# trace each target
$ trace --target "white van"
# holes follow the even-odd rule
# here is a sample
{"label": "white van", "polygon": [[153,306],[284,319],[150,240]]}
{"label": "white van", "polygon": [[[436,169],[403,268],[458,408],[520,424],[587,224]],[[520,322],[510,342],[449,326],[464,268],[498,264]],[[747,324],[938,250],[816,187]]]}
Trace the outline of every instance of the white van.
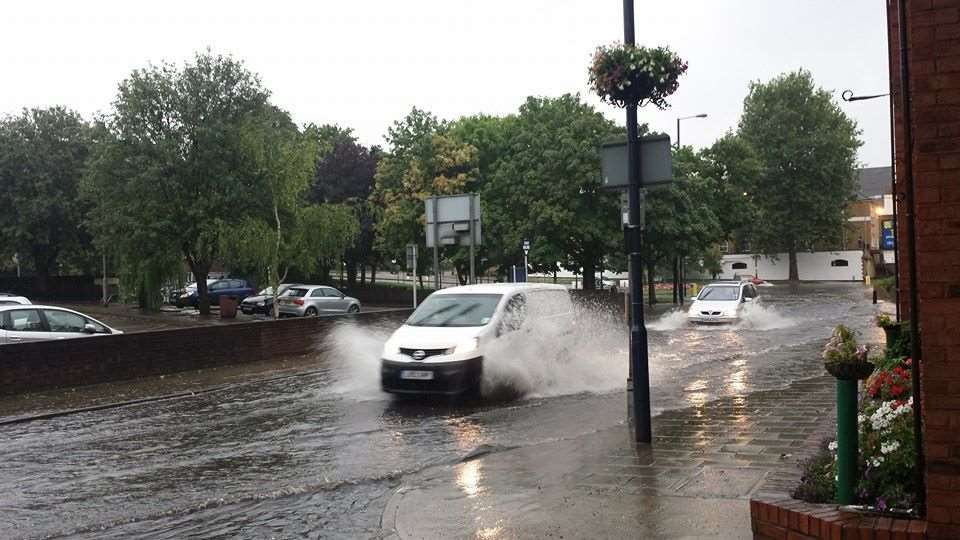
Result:
{"label": "white van", "polygon": [[478,392],[483,374],[483,357],[491,342],[513,331],[533,328],[536,323],[560,327],[573,324],[573,309],[568,290],[562,285],[526,283],[472,285],[442,289],[429,296],[385,344],[381,364],[381,384],[384,391],[394,393],[413,393],[453,395]]}

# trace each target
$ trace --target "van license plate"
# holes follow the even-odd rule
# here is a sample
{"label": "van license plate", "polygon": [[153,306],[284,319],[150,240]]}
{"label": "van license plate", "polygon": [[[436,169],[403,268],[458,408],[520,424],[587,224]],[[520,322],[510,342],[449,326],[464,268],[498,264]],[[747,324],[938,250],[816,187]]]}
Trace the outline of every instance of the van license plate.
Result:
{"label": "van license plate", "polygon": [[416,380],[432,380],[434,377],[434,373],[431,371],[417,370],[402,370],[400,375],[401,379]]}

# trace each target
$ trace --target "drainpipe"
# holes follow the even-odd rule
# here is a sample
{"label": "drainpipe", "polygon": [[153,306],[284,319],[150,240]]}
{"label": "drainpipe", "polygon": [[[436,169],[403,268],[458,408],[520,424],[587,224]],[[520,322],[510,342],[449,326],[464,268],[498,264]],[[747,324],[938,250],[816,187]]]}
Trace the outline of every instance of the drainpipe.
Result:
{"label": "drainpipe", "polygon": [[[899,198],[897,194],[896,180],[898,171],[896,149],[895,102],[893,98],[895,91],[893,80],[891,77],[889,91],[890,99],[889,103],[890,115],[891,172],[892,214],[892,226],[894,242],[893,256],[894,260],[895,317],[897,321],[901,322],[901,316],[899,276],[899,253],[898,214]],[[888,27],[891,23],[889,9],[887,13]],[[890,36],[888,30],[888,51],[890,48]],[[880,232],[882,241],[882,220]]]}
{"label": "drainpipe", "polygon": [[897,0],[899,44],[900,103],[903,117],[904,157],[902,179],[905,187],[906,219],[906,235],[909,239],[907,252],[909,273],[908,277],[909,295],[912,369],[911,375],[914,404],[914,443],[917,457],[916,478],[918,489],[918,505],[921,515],[925,515],[925,485],[924,480],[925,461],[923,453],[922,422],[920,385],[921,363],[921,350],[919,320],[920,315],[917,285],[916,239],[914,181],[912,168],[913,150],[912,120],[909,65],[907,22],[907,0]]}

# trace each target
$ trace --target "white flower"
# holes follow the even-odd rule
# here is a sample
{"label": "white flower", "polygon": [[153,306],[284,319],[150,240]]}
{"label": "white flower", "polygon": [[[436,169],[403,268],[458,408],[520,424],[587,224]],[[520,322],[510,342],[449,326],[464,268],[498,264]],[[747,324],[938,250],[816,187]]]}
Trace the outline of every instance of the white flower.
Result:
{"label": "white flower", "polygon": [[867,418],[865,415],[859,414],[858,417],[858,424],[862,424],[866,422]]}
{"label": "white flower", "polygon": [[879,456],[877,457],[871,461],[871,465],[875,468],[879,467],[884,461],[884,457],[883,456]]}
{"label": "white flower", "polygon": [[880,452],[885,455],[897,450],[900,446],[900,443],[897,441],[892,441],[888,443],[883,443],[882,442]]}
{"label": "white flower", "polygon": [[833,441],[829,443],[828,448],[831,451],[836,451],[838,447],[838,445],[837,441]]}

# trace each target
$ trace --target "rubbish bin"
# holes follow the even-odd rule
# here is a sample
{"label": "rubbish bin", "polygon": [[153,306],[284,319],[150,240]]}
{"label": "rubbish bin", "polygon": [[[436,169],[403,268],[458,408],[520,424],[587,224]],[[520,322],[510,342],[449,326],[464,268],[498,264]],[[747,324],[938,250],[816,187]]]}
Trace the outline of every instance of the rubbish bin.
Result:
{"label": "rubbish bin", "polygon": [[238,303],[237,297],[228,296],[224,295],[219,297],[220,318],[236,318]]}

